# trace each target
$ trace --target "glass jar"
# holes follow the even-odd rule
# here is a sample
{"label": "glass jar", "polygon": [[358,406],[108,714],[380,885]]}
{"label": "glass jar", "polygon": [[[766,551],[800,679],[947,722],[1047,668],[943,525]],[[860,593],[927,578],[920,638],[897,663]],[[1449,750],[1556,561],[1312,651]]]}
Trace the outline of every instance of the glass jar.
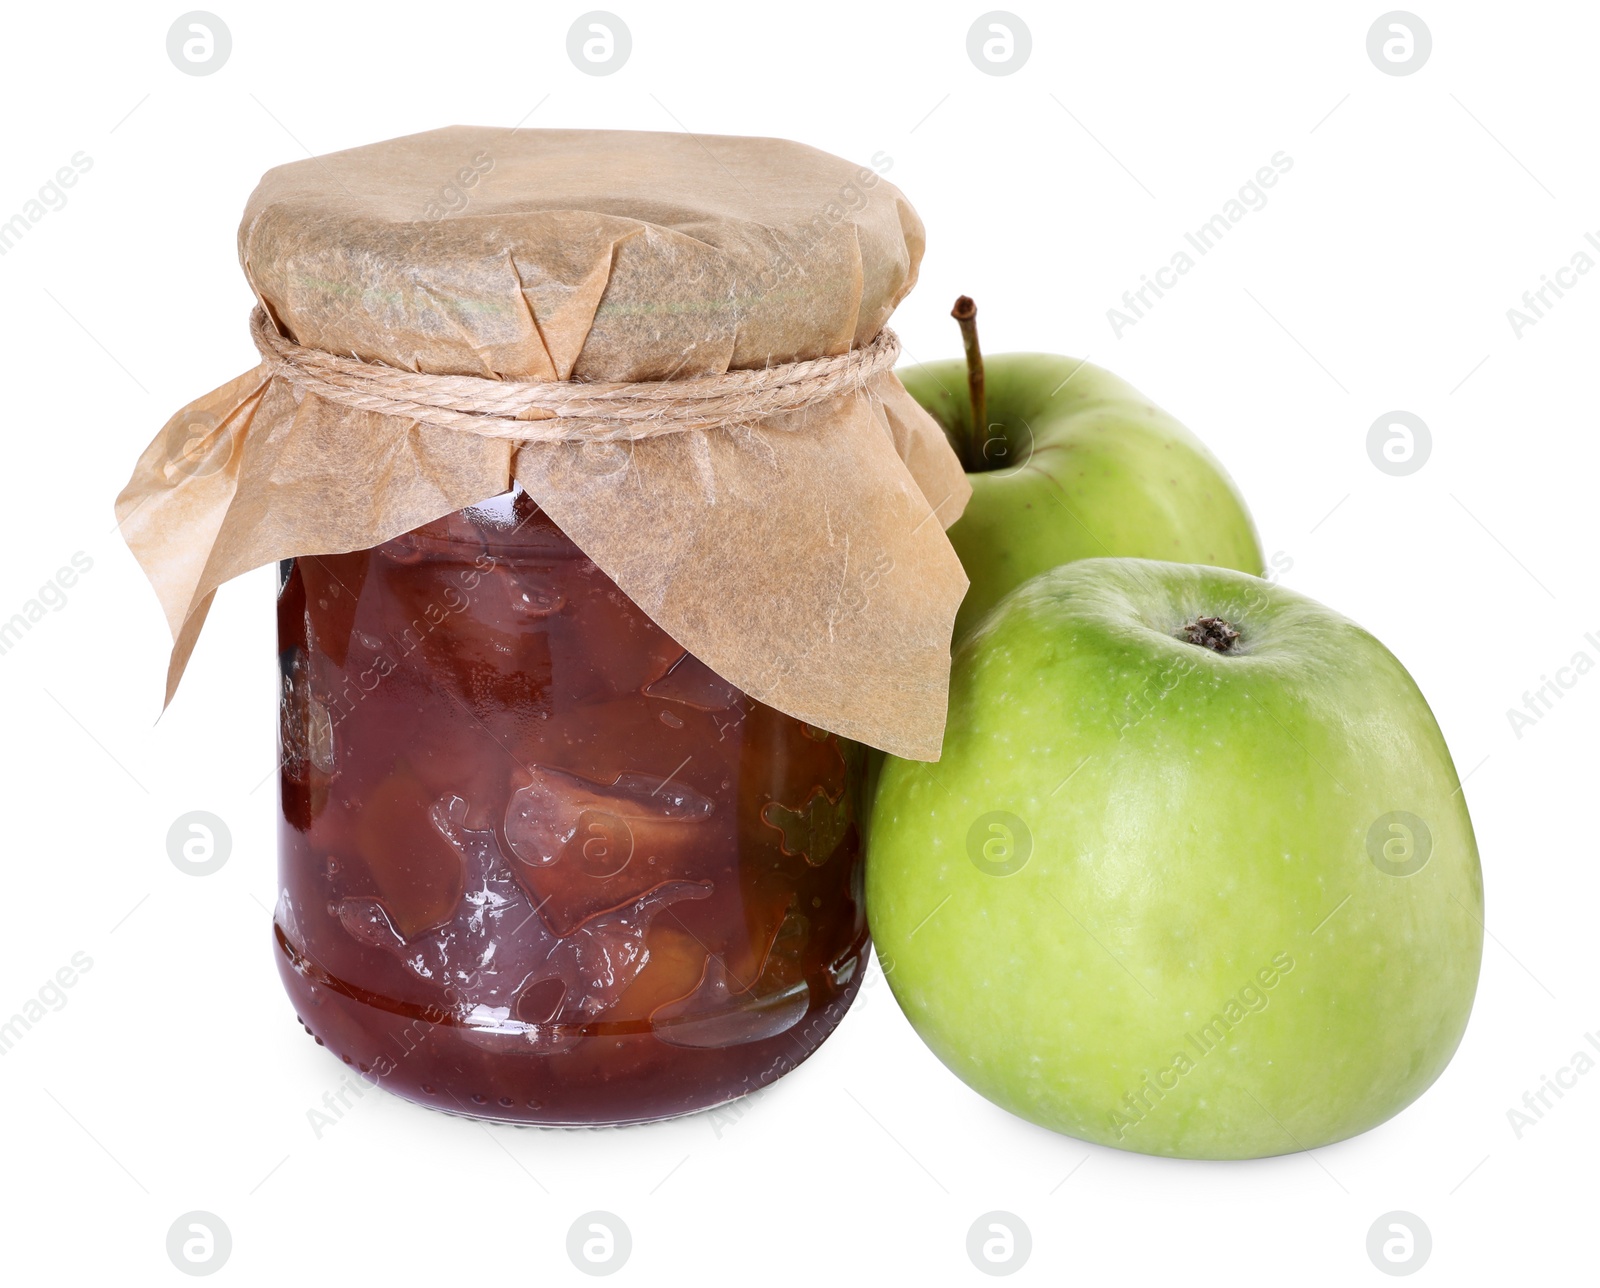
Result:
{"label": "glass jar", "polygon": [[280,970],[301,1022],[319,1042],[383,1087],[429,1107],[485,1119],[558,1125],[627,1124],[702,1110],[760,1087],[807,1058],[840,1020],[859,986],[868,940],[862,904],[858,815],[863,749],[749,699],[672,641],[518,489],[367,550],[286,562],[278,604],[281,693],[281,876],[275,930]]}

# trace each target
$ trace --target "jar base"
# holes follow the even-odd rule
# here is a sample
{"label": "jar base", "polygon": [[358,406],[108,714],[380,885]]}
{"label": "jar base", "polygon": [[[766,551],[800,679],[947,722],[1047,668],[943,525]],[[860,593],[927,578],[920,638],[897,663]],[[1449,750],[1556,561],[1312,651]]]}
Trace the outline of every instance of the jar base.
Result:
{"label": "jar base", "polygon": [[735,1045],[708,1047],[671,1046],[650,1031],[605,1033],[581,1038],[566,1051],[533,1051],[520,1035],[467,1027],[442,1014],[365,996],[310,963],[274,925],[275,959],[298,1020],[310,1036],[375,1086],[415,1103],[447,1114],[492,1123],[559,1128],[617,1127],[664,1121],[716,1108],[766,1087],[807,1059],[842,1020],[861,984],[869,941],[864,935],[851,967],[810,983],[811,1000],[803,1016],[782,1032]]}

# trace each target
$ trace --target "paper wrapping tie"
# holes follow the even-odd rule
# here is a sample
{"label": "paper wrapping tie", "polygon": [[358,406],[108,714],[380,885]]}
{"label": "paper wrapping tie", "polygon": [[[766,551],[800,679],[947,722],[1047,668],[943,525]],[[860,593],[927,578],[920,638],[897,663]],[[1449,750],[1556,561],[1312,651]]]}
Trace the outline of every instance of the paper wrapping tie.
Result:
{"label": "paper wrapping tie", "polygon": [[[937,759],[945,720],[953,618],[968,584],[944,531],[962,513],[971,489],[943,434],[882,361],[887,317],[916,281],[923,227],[904,197],[876,172],[789,141],[671,134],[447,128],[269,170],[248,202],[239,235],[241,262],[259,302],[263,364],[182,409],[146,449],[116,506],[123,534],[155,587],[175,639],[166,688],[170,702],[219,585],[274,560],[368,548],[521,484],[554,522],[668,634],[743,692],[797,718],[905,757]],[[791,376],[818,361],[844,378],[795,395]],[[686,413],[690,391],[704,392],[717,415]],[[496,403],[512,412],[447,411]],[[767,394],[718,398],[759,385]]]}

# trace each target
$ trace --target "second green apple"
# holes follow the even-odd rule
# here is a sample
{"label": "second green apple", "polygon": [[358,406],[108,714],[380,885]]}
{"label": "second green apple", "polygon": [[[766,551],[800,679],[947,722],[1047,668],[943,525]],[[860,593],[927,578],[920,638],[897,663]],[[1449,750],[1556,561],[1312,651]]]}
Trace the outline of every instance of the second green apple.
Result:
{"label": "second green apple", "polygon": [[975,438],[967,368],[959,358],[899,370],[905,388],[939,423],[967,463],[973,494],[964,514],[947,533],[972,584],[954,624],[957,643],[1011,590],[1052,567],[1084,558],[1126,556],[1218,566],[1259,576],[1263,571],[1262,552],[1245,503],[1220,463],[1191,432],[1121,379],[1084,361],[1045,353],[1000,354],[982,361],[987,431]]}

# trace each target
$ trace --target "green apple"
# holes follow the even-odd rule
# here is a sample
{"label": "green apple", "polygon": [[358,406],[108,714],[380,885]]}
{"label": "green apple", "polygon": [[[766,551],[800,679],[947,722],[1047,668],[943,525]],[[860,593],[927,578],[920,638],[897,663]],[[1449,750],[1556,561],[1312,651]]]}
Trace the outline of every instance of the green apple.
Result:
{"label": "green apple", "polygon": [[955,620],[957,642],[1006,594],[1030,578],[1062,563],[1091,557],[1128,556],[1208,564],[1260,575],[1263,570],[1261,550],[1246,506],[1222,466],[1186,428],[1118,377],[1083,361],[1049,354],[1015,353],[982,358],[986,433],[976,437],[967,370],[961,360],[934,362],[897,372],[909,393],[937,420],[966,462],[973,494],[963,515],[947,532],[972,585]]}
{"label": "green apple", "polygon": [[1299,594],[1232,570],[1133,559],[1089,559],[1045,572],[1005,599],[956,653],[943,759],[932,764],[887,758],[876,799],[866,882],[869,923],[892,990],[918,1033],[953,1072],[997,1105],[1058,1131],[1124,1149],[1189,1158],[1254,1158],[1321,1146],[1374,1127],[1407,1106],[1439,1076],[1460,1042],[1475,993],[1482,948],[1482,882],[1473,832],[1453,761],[1424,697],[1399,661],[1362,628]]}

